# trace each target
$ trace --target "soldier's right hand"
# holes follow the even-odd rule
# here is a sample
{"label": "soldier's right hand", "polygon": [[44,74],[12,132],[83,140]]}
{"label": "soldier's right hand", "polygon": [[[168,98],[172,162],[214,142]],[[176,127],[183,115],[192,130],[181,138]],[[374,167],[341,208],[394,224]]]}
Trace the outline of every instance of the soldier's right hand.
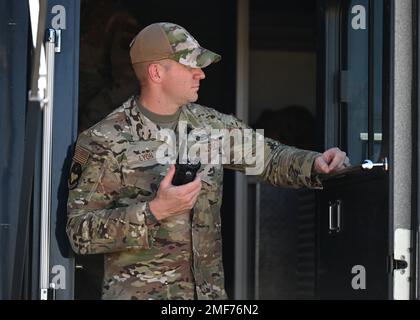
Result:
{"label": "soldier's right hand", "polygon": [[172,164],[167,174],[160,184],[156,197],[149,204],[150,208],[152,212],[159,221],[171,216],[189,213],[195,204],[201,189],[201,178],[197,175],[194,181],[184,185],[179,186],[175,186],[171,184],[175,171],[175,166]]}

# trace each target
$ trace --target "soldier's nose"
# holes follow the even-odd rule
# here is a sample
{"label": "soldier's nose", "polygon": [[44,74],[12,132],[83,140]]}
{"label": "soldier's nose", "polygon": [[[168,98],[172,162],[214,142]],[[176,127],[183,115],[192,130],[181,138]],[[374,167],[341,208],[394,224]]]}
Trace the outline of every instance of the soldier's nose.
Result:
{"label": "soldier's nose", "polygon": [[198,79],[205,79],[205,75],[204,71],[200,68],[195,68],[194,71],[194,77]]}

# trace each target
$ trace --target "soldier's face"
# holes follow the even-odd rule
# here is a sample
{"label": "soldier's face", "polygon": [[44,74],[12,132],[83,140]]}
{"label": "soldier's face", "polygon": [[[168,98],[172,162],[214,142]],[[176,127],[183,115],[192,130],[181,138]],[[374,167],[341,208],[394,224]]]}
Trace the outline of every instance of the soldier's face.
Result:
{"label": "soldier's face", "polygon": [[205,75],[201,68],[194,68],[186,66],[174,61],[171,61],[168,68],[165,72],[164,80],[162,84],[165,92],[172,101],[176,103],[180,106],[190,102],[195,102],[198,98],[198,93],[200,84],[200,80],[204,79]]}

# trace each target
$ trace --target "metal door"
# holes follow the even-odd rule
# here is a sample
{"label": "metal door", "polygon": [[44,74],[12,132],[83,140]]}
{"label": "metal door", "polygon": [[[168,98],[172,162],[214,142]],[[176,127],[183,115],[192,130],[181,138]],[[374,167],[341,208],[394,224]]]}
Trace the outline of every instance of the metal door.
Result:
{"label": "metal door", "polygon": [[[326,106],[325,117],[326,145],[337,145],[347,152],[353,166],[340,174],[329,176],[324,183],[324,190],[319,193],[318,223],[317,297],[321,299],[409,299],[410,231],[403,225],[409,210],[400,210],[399,205],[411,193],[409,181],[398,190],[394,189],[402,179],[395,174],[399,171],[406,179],[410,174],[410,167],[400,160],[396,151],[401,147],[397,137],[404,133],[409,142],[411,133],[408,128],[410,124],[410,104],[397,104],[398,98],[394,97],[394,90],[402,70],[395,71],[394,67],[398,62],[409,64],[407,57],[403,58],[394,52],[411,52],[406,43],[398,43],[397,36],[403,20],[394,21],[398,11],[406,19],[410,14],[409,4],[400,2],[396,4],[392,1],[349,0],[345,1],[324,1],[324,13],[326,34],[324,56],[324,94],[319,101]],[[404,156],[410,157],[410,150],[406,149]],[[401,112],[403,119],[395,116],[396,112]],[[400,81],[409,83],[409,79],[402,77]],[[407,122],[407,128],[400,125]]]}
{"label": "metal door", "polygon": [[[51,126],[51,163],[49,171],[50,176],[49,223],[43,221],[43,209],[41,196],[45,185],[45,179],[43,171],[44,165],[41,154],[44,140],[39,136],[36,147],[38,153],[36,157],[35,167],[33,207],[33,221],[31,233],[33,238],[32,253],[32,299],[42,299],[46,298],[44,289],[55,288],[49,292],[54,293],[48,298],[63,299],[73,299],[74,285],[74,261],[65,231],[66,218],[67,184],[67,178],[73,150],[73,144],[77,135],[78,82],[79,29],[80,1],[61,0],[47,1],[47,12],[45,24],[45,28],[51,30],[48,34],[53,35],[49,41],[54,41],[53,65],[52,69],[48,70],[50,63],[47,62],[47,73],[52,74],[53,78],[52,82],[53,102]],[[44,276],[47,284],[41,284]],[[42,135],[46,136],[45,127]],[[46,232],[43,236],[43,227]],[[45,273],[43,270],[45,264]]]}
{"label": "metal door", "polygon": [[51,173],[51,226],[50,263],[49,267],[50,275],[50,282],[55,284],[55,295],[57,299],[73,299],[74,261],[65,230],[67,215],[66,205],[68,193],[67,180],[73,149],[73,145],[77,135],[79,57],[80,1],[65,0],[48,1],[48,13],[46,27],[61,31],[61,38],[55,46],[60,46],[60,51],[55,54],[54,97],[53,134],[52,145],[53,155]]}

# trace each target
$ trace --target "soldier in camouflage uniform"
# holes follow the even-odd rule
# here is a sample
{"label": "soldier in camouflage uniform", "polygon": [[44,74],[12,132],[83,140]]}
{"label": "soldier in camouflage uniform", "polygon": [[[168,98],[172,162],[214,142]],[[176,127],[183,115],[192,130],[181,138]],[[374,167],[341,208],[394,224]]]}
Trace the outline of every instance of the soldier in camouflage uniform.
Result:
{"label": "soldier in camouflage uniform", "polygon": [[[141,97],[132,97],[103,120],[81,134],[78,139],[69,179],[69,188],[67,233],[74,251],[79,254],[105,254],[105,272],[103,286],[103,299],[226,299],[222,255],[220,208],[222,199],[223,169],[228,168],[243,171],[252,164],[203,164],[194,182],[174,187],[171,183],[175,167],[159,163],[156,154],[159,147],[166,143],[157,139],[157,133],[164,125],[151,120],[153,114],[177,114],[178,120],[187,122],[193,129],[201,129],[208,132],[212,129],[243,129],[247,126],[233,116],[222,114],[213,109],[196,104],[199,81],[204,78],[203,67],[220,60],[220,56],[199,46],[197,42],[183,27],[170,23],[156,23],[145,28],[135,38],[131,46],[130,55],[142,88]],[[264,166],[261,177],[274,185],[296,187],[323,188],[317,173],[326,173],[342,169],[348,159],[343,152],[336,148],[328,150],[323,154],[297,149],[267,138],[264,142]],[[199,143],[213,145],[212,137]],[[232,154],[238,149],[230,148]],[[223,143],[231,143],[229,138]]]}

